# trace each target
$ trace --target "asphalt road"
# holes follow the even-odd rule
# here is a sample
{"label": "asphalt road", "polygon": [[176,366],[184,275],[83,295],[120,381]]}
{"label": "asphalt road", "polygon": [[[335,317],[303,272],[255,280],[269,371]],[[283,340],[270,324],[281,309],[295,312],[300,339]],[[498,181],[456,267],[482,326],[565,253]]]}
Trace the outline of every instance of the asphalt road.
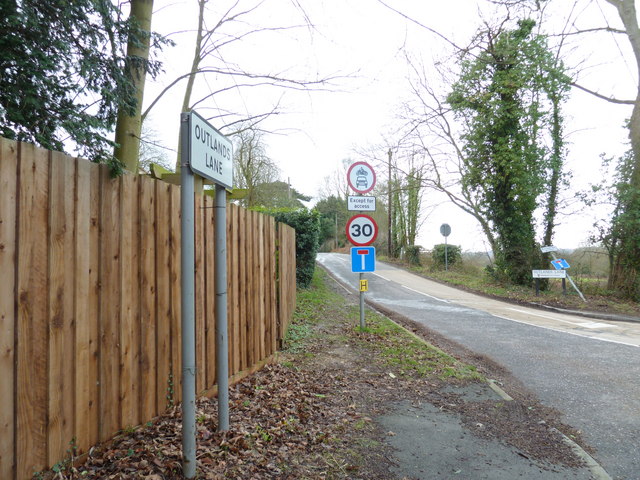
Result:
{"label": "asphalt road", "polygon": [[[425,325],[476,352],[487,356],[505,367],[534,393],[545,404],[562,412],[564,422],[583,432],[583,437],[596,451],[594,457],[613,479],[640,480],[640,323],[612,321],[544,311],[491,300],[441,285],[378,261],[375,273],[364,274],[369,280],[368,298]],[[350,256],[342,254],[318,254],[318,261],[343,283],[356,289],[359,275],[351,272]]]}

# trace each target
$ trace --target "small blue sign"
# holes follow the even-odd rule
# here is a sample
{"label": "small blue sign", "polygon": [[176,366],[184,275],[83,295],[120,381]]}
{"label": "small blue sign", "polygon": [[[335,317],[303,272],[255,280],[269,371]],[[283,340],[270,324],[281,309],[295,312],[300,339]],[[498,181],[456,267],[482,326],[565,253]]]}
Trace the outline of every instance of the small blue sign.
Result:
{"label": "small blue sign", "polygon": [[352,272],[356,273],[375,272],[375,247],[351,247],[351,258]]}
{"label": "small blue sign", "polygon": [[557,270],[567,269],[571,267],[565,259],[556,259],[551,262],[551,263],[556,270]]}

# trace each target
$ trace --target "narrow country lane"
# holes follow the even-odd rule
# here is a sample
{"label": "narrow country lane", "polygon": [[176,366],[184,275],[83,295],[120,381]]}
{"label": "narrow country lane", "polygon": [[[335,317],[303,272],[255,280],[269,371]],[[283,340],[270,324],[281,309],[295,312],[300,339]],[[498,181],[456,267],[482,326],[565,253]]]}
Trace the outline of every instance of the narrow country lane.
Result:
{"label": "narrow country lane", "polygon": [[[485,355],[504,366],[544,403],[562,412],[564,421],[583,432],[584,438],[596,451],[594,456],[614,479],[640,480],[640,352],[640,323],[615,321],[564,314],[506,303],[467,293],[423,278],[378,261],[375,273],[365,275],[369,280],[368,298],[418,322],[479,354]],[[344,284],[354,289],[359,275],[351,272],[350,256],[342,254],[318,254],[318,262]]]}

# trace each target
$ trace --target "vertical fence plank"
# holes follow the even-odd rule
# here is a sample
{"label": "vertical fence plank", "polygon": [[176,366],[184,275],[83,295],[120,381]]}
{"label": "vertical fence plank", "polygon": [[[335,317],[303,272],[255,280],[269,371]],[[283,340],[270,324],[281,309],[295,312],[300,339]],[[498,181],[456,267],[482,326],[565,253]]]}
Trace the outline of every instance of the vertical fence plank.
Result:
{"label": "vertical fence plank", "polygon": [[171,199],[170,198],[169,184],[155,181],[156,191],[156,270],[157,298],[157,357],[158,361],[157,372],[157,390],[158,414],[166,410],[169,398],[172,398],[172,381],[170,376],[171,356],[170,333],[171,300],[170,279],[170,248],[169,225]]}
{"label": "vertical fence plank", "polygon": [[254,283],[253,287],[254,291],[253,321],[254,325],[253,328],[254,344],[253,348],[254,352],[254,362],[262,361],[260,343],[261,345],[260,326],[262,319],[261,314],[262,310],[261,305],[261,269],[260,246],[262,242],[262,235],[260,231],[260,219],[264,216],[255,212],[253,221],[254,221],[253,229],[254,231],[254,252],[253,256],[254,268]]}
{"label": "vertical fence plank", "polygon": [[239,222],[238,226],[239,242],[239,262],[237,274],[239,275],[239,316],[238,320],[239,370],[243,370],[248,367],[247,354],[246,356],[247,340],[246,331],[248,310],[247,306],[248,302],[247,275],[247,227],[246,223],[247,219],[247,211],[242,208],[239,211]]}
{"label": "vertical fence plank", "polygon": [[233,252],[231,269],[229,273],[233,278],[232,287],[233,292],[232,299],[233,299],[230,329],[230,350],[232,354],[232,361],[230,365],[230,375],[237,373],[240,369],[240,337],[239,333],[240,313],[240,288],[241,288],[239,272],[239,262],[241,254],[239,246],[239,207],[235,205],[231,205],[233,213],[232,234],[232,238]]}
{"label": "vertical fence plank", "polygon": [[195,307],[195,337],[196,379],[196,391],[198,395],[204,389],[205,355],[203,337],[204,339],[205,317],[205,266],[203,257],[205,249],[204,228],[204,217],[203,200],[201,194],[196,194],[194,199],[195,225],[195,293],[194,297]]}
{"label": "vertical fence plank", "polygon": [[76,178],[75,247],[74,317],[76,322],[75,345],[75,423],[76,444],[80,453],[85,453],[98,440],[97,429],[98,421],[97,380],[98,376],[97,357],[98,298],[97,285],[99,260],[98,249],[98,216],[100,201],[99,167],[87,161],[78,160]]}
{"label": "vertical fence plank", "polygon": [[48,442],[48,465],[52,465],[64,457],[74,435],[74,344],[73,291],[74,264],[73,247],[75,164],[74,160],[59,152],[52,152],[49,176],[49,224],[48,247],[49,267],[48,271],[49,287],[48,315],[49,335],[49,362]]}
{"label": "vertical fence plank", "polygon": [[276,282],[276,240],[275,219],[272,217],[268,217],[268,235],[269,255],[268,259],[269,269],[269,275],[267,281],[270,288],[267,295],[269,300],[269,308],[268,312],[269,319],[268,326],[270,330],[268,338],[270,346],[269,354],[273,354],[277,349],[277,323]]}
{"label": "vertical fence plank", "polygon": [[17,415],[16,448],[16,478],[27,478],[47,465],[47,363],[48,355],[47,266],[48,262],[46,241],[48,225],[48,152],[27,144],[20,144],[19,176],[20,180],[18,199],[20,208],[18,222],[18,261],[17,292],[18,296],[17,323],[17,386],[16,407]]}
{"label": "vertical fence plank", "polygon": [[2,279],[2,294],[0,294],[0,390],[3,399],[0,403],[0,459],[0,478],[13,479],[14,459],[14,438],[15,426],[14,421],[15,393],[14,389],[15,371],[15,310],[16,288],[15,282],[16,262],[16,233],[18,148],[16,142],[0,138],[0,279]]}
{"label": "vertical fence plank", "polygon": [[140,359],[141,379],[141,414],[143,422],[155,416],[157,402],[156,395],[157,391],[156,384],[156,318],[155,249],[155,230],[156,226],[155,211],[155,191],[153,181],[149,178],[143,176],[140,180],[140,265],[141,273],[140,277],[141,339],[141,355]]}
{"label": "vertical fence plank", "polygon": [[226,229],[227,251],[226,259],[227,267],[227,330],[228,352],[228,366],[229,374],[231,374],[232,364],[232,350],[233,346],[232,337],[232,317],[233,311],[232,307],[233,303],[233,275],[231,274],[233,251],[234,251],[232,226],[233,228],[233,204],[227,203],[226,212]]}
{"label": "vertical fence plank", "polygon": [[205,245],[208,245],[205,249],[206,295],[205,335],[206,353],[206,381],[205,388],[209,389],[215,384],[216,362],[216,342],[215,338],[216,332],[215,300],[216,302],[215,289],[215,218],[214,209],[215,199],[209,196],[205,196]]}
{"label": "vertical fence plank", "polygon": [[279,310],[278,317],[278,341],[282,342],[292,317],[295,306],[296,293],[295,272],[295,230],[285,224],[278,224],[278,239],[279,279],[278,286],[279,290],[278,297],[279,301],[278,306]]}
{"label": "vertical fence plank", "polygon": [[120,374],[121,428],[138,425],[141,421],[139,411],[139,385],[140,377],[139,372],[140,328],[139,319],[138,284],[139,265],[138,258],[139,245],[138,224],[138,203],[139,177],[131,175],[121,176],[122,188],[121,194],[122,204],[120,215],[121,267],[120,287],[122,294],[122,302],[120,328]]}
{"label": "vertical fence plank", "polygon": [[101,254],[100,281],[99,370],[100,398],[99,414],[100,424],[100,440],[104,441],[110,438],[120,429],[120,356],[120,332],[121,294],[120,284],[121,278],[120,212],[121,206],[121,180],[111,179],[109,170],[105,167],[101,167],[102,193],[100,227],[100,248]]}
{"label": "vertical fence plank", "polygon": [[253,211],[248,211],[247,215],[248,250],[246,255],[247,261],[247,266],[248,280],[247,284],[248,296],[247,344],[248,361],[249,365],[253,365],[257,362],[255,351],[255,329],[256,321],[255,294],[256,288],[255,284],[257,263],[256,262],[256,243],[255,220],[257,213]]}
{"label": "vertical fence plank", "polygon": [[257,289],[258,301],[258,311],[259,315],[257,316],[258,326],[257,330],[259,351],[258,349],[259,360],[265,359],[265,324],[266,320],[265,297],[266,284],[265,277],[265,241],[264,243],[265,233],[264,229],[265,221],[265,216],[261,214],[258,218],[257,230],[259,234],[258,248],[259,252],[258,271],[259,284]]}
{"label": "vertical fence plank", "polygon": [[177,403],[180,399],[181,385],[181,281],[181,267],[180,263],[181,259],[181,249],[180,230],[181,226],[180,203],[180,191],[179,187],[170,185],[171,207],[170,232],[170,272],[171,294],[171,343],[173,390],[173,404]]}

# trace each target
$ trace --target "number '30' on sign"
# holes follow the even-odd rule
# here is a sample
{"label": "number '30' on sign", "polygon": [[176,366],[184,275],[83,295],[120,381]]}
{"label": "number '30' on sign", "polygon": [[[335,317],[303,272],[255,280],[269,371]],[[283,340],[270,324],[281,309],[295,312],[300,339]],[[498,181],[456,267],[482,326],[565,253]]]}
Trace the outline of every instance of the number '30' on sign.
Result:
{"label": "number '30' on sign", "polygon": [[361,215],[356,215],[350,218],[346,225],[346,235],[351,244],[358,246],[364,246],[369,245],[375,241],[378,233],[378,227],[375,221],[369,215],[359,214]]}

